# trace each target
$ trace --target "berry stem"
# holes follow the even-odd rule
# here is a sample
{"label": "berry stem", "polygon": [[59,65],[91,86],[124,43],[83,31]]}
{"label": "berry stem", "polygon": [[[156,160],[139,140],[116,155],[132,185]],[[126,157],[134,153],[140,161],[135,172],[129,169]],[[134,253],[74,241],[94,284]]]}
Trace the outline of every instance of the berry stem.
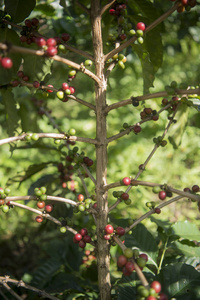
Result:
{"label": "berry stem", "polygon": [[159,266],[158,267],[157,274],[159,274],[161,269],[164,258],[167,248],[168,240],[169,240],[169,236],[167,236],[164,246],[160,260]]}

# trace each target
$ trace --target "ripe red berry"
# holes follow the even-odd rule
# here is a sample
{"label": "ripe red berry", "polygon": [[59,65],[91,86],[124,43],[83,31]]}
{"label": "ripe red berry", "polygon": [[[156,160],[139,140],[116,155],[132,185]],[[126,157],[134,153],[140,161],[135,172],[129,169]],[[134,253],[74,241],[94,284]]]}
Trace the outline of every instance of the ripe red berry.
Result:
{"label": "ripe red berry", "polygon": [[133,262],[129,261],[128,261],[125,266],[126,270],[129,272],[133,272],[133,271],[135,268]]}
{"label": "ripe red berry", "polygon": [[44,38],[40,37],[36,39],[36,44],[40,47],[47,45],[46,44],[46,40]]}
{"label": "ripe red berry", "polygon": [[80,242],[82,239],[82,235],[78,233],[74,235],[74,239],[75,243]]}
{"label": "ripe red berry", "polygon": [[36,222],[41,223],[43,221],[43,217],[42,216],[38,216],[35,218]]}
{"label": "ripe red berry", "polygon": [[117,263],[118,267],[124,267],[122,266],[126,265],[127,261],[127,259],[124,255],[120,255],[117,260]]}
{"label": "ripe red berry", "polygon": [[114,232],[114,228],[113,227],[111,224],[107,224],[104,229],[105,233],[108,234],[112,234]]}
{"label": "ripe red berry", "polygon": [[129,198],[129,194],[127,193],[122,193],[121,198],[124,200],[128,200]]}
{"label": "ripe red berry", "polygon": [[122,34],[119,36],[122,41],[125,40],[127,36],[125,35],[127,34]]}
{"label": "ripe red berry", "polygon": [[157,207],[154,209],[154,211],[156,214],[160,214],[161,213],[161,209]]}
{"label": "ripe red berry", "polygon": [[24,75],[22,79],[24,80],[22,81],[28,82],[29,81],[29,77],[26,75]]}
{"label": "ripe red berry", "polygon": [[81,194],[80,193],[77,197],[77,199],[80,203],[81,202],[84,200],[84,196]]}
{"label": "ripe red berry", "polygon": [[128,271],[125,266],[124,266],[122,270],[122,271],[125,277],[126,276],[130,276],[132,272]]}
{"label": "ripe red berry", "polygon": [[38,27],[39,22],[40,21],[36,18],[33,18],[31,21],[32,25],[36,27],[37,25]]}
{"label": "ripe red berry", "polygon": [[144,31],[145,29],[145,24],[143,22],[139,22],[136,26],[136,30],[140,30]]}
{"label": "ripe red berry", "polygon": [[70,35],[67,33],[63,33],[62,36],[62,40],[66,42],[70,39]]}
{"label": "ripe red berry", "polygon": [[192,187],[192,191],[196,193],[197,191],[198,193],[200,189],[198,185],[193,185]]}
{"label": "ripe red berry", "polygon": [[115,15],[116,13],[115,9],[110,9],[109,12],[110,15]]}
{"label": "ripe red berry", "polygon": [[46,53],[49,57],[52,57],[57,54],[57,48],[52,46],[51,46],[47,48]]}
{"label": "ripe red berry", "polygon": [[46,43],[48,47],[52,46],[56,46],[57,43],[55,39],[54,38],[50,38],[48,39],[47,39]]}
{"label": "ripe red berry", "polygon": [[11,84],[13,87],[17,87],[20,83],[21,82],[17,80],[13,80],[11,83]]}
{"label": "ripe red berry", "polygon": [[160,191],[159,194],[159,199],[161,200],[165,200],[166,196],[167,196],[165,191]]}
{"label": "ripe red berry", "polygon": [[79,230],[79,232],[82,236],[86,236],[88,233],[88,232],[87,228],[83,228]]}
{"label": "ripe red berry", "polygon": [[89,159],[87,163],[88,168],[89,167],[93,165],[93,160],[91,159]]}
{"label": "ripe red berry", "polygon": [[111,237],[110,234],[105,234],[104,237],[105,240],[110,240]]}
{"label": "ripe red berry", "polygon": [[131,179],[128,177],[124,177],[122,180],[123,184],[126,185],[130,185],[131,183]]}
{"label": "ripe red berry", "polygon": [[23,71],[18,71],[17,75],[19,78],[23,78],[24,74]]}
{"label": "ripe red berry", "polygon": [[124,228],[119,226],[120,227],[115,228],[117,229],[115,230],[117,235],[122,236],[125,234],[125,229]]}
{"label": "ripe red berry", "polygon": [[32,22],[28,19],[26,19],[25,22],[26,27],[31,28],[32,26]]}
{"label": "ripe red berry", "polygon": [[45,207],[45,211],[48,213],[50,213],[53,209],[53,205],[51,204],[47,204]]}
{"label": "ripe red berry", "polygon": [[159,300],[168,300],[168,298],[166,294],[162,293],[159,295]]}
{"label": "ripe red berry", "polygon": [[45,207],[45,201],[38,201],[37,203],[37,207],[41,209]]}
{"label": "ripe red berry", "polygon": [[86,244],[82,239],[80,242],[79,240],[79,247],[81,248],[85,248]]}
{"label": "ripe red berry", "polygon": [[1,64],[3,68],[8,69],[9,69],[13,66],[13,62],[12,62],[11,58],[7,57],[3,57],[1,60]]}
{"label": "ripe red berry", "polygon": [[75,88],[73,87],[69,87],[69,89],[72,95],[73,94],[75,93]]}
{"label": "ripe red berry", "polygon": [[150,286],[154,289],[156,293],[160,293],[161,289],[161,285],[160,282],[156,281],[153,281]]}
{"label": "ripe red berry", "polygon": [[65,81],[62,85],[63,92],[64,91],[66,90],[69,89],[69,86]]}
{"label": "ripe red berry", "polygon": [[157,300],[157,298],[153,296],[149,295],[151,296],[149,296],[146,298],[144,299],[149,300]]}

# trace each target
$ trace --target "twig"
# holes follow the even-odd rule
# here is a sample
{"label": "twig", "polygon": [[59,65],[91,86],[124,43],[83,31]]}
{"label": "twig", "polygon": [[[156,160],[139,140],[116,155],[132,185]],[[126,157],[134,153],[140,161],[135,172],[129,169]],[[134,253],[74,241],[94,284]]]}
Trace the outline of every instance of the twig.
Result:
{"label": "twig", "polygon": [[105,5],[101,10],[100,16],[101,15],[102,16],[107,9],[108,11],[109,7],[111,7],[116,1],[117,0],[112,0],[112,1]]}
{"label": "twig", "polygon": [[6,290],[15,298],[19,300],[24,300],[19,296],[12,290],[8,284],[2,281],[1,282],[1,283]]}
{"label": "twig", "polygon": [[[61,62],[78,70],[82,72],[91,78],[99,84],[100,84],[101,81],[100,80],[96,75],[87,69],[82,67],[82,66],[67,59],[57,55],[54,56],[50,58],[56,61]],[[46,55],[44,51],[42,50],[38,50],[30,49],[13,45],[9,45],[9,46],[3,43],[0,43],[0,49],[4,50],[8,50],[12,52],[18,52],[28,54],[41,56],[45,56]]]}
{"label": "twig", "polygon": [[[70,141],[77,141],[81,142],[90,143],[96,145],[97,143],[98,142],[94,139],[81,137],[74,136],[70,136],[68,137],[67,135],[59,133],[37,133],[38,137],[41,138],[47,138],[62,139],[66,139]],[[24,140],[27,135],[30,135],[30,133],[26,133],[18,136],[11,137],[4,139],[0,140],[0,145],[7,144],[5,143],[10,143],[21,140]]]}
{"label": "twig", "polygon": [[90,9],[89,9],[78,1],[79,0],[77,0],[75,1],[78,6],[82,9],[89,15],[90,15]]}
{"label": "twig", "polygon": [[[159,24],[165,19],[169,16],[176,10],[179,5],[179,2],[176,2],[172,8],[171,8],[165,13],[153,22],[152,23],[152,24],[148,26],[144,32],[145,33],[149,32],[151,30]],[[119,52],[126,48],[133,43],[134,43],[137,38],[138,37],[134,36],[127,41],[120,45],[118,48],[114,49],[105,55],[104,60],[105,58],[105,62],[106,61],[114,55]]]}
{"label": "twig", "polygon": [[[56,297],[52,296],[44,291],[38,289],[30,285],[25,283],[24,281],[20,280],[20,281],[13,279],[9,278],[9,276],[0,276],[0,282],[3,284],[9,282],[16,285],[17,287],[21,287],[32,291],[38,293],[40,296],[45,297],[52,300],[60,300]],[[16,298],[21,300],[23,299],[21,298]],[[7,299],[6,297],[5,299]]]}
{"label": "twig", "polygon": [[[141,96],[134,97],[134,99],[136,99],[138,101],[150,100],[154,98],[168,97],[170,95],[165,91],[160,91],[162,92],[151,93],[153,94],[148,94]],[[112,110],[126,105],[132,104],[132,100],[131,98],[126,100],[120,101],[118,102],[110,105],[106,107],[105,112],[106,113],[107,113]],[[199,88],[197,89],[190,89],[186,90],[180,89],[175,89],[175,94],[177,95],[181,95],[200,94],[200,90]]]}
{"label": "twig", "polygon": [[81,165],[89,177],[93,182],[96,186],[96,180],[95,179],[88,168],[87,168],[85,164],[82,163]]}
{"label": "twig", "polygon": [[[135,270],[138,276],[141,281],[141,283],[144,285],[142,286],[149,287],[149,284],[146,278],[140,268],[136,262],[134,258],[131,259],[134,265]],[[126,247],[118,237],[114,235],[113,238],[114,240],[119,246],[123,251],[127,248]]]}

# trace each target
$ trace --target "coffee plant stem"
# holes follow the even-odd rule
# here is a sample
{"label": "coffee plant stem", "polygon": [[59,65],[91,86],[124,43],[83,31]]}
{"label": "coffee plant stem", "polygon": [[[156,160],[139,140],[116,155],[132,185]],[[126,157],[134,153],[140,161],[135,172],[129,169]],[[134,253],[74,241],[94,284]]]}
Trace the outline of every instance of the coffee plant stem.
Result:
{"label": "coffee plant stem", "polygon": [[160,262],[158,267],[157,274],[159,274],[162,266],[162,263],[164,259],[165,254],[167,249],[167,245],[168,243],[169,237],[167,236],[164,246],[160,260]]}

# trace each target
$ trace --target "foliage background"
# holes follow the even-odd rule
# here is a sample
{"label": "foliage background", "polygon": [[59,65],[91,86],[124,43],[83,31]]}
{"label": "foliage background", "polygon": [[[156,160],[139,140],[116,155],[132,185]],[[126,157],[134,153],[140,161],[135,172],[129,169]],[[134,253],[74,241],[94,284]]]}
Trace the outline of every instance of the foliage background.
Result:
{"label": "foliage background", "polygon": [[[64,290],[68,298],[72,299],[76,292],[83,293],[88,285],[87,293],[97,288],[96,268],[95,263],[88,269],[81,265],[81,273],[79,269],[83,254],[76,246],[71,244],[72,236],[68,233],[62,236],[55,224],[49,222],[39,225],[34,222],[34,217],[31,213],[15,208],[7,214],[0,213],[0,257],[0,273],[26,281],[50,292],[60,292]],[[34,186],[47,185],[48,194],[61,195],[74,199],[76,195],[67,190],[62,189],[56,165],[64,159],[59,148],[55,146],[53,141],[44,139],[28,146],[24,141],[11,146],[7,145],[1,146],[0,179],[0,185],[4,187],[10,185],[12,191],[11,195],[25,195],[33,193]],[[160,27],[164,54],[162,64],[155,76],[154,87],[150,87],[150,92],[162,91],[171,81],[176,80],[178,84],[185,82],[189,85],[198,85],[200,76],[200,21],[199,16],[200,10],[199,5],[189,13],[179,14],[175,13],[166,20]],[[176,151],[170,143],[164,148],[158,150],[140,179],[160,183],[167,183],[179,189],[199,183],[200,129],[199,112],[194,108],[190,108],[187,120],[187,126],[184,131],[180,145]],[[141,134],[126,136],[110,144],[108,150],[108,183],[120,180],[124,176],[135,175],[138,170],[138,166],[143,163],[153,147],[153,137],[161,135],[166,124],[167,114],[163,113],[157,123],[145,123]],[[41,28],[41,33],[50,37],[65,32],[70,33],[71,37],[70,44],[90,52],[92,47],[89,22],[80,9],[75,6],[74,2],[62,1],[43,1],[38,0],[36,7],[30,16],[44,19],[44,24]],[[44,100],[56,121],[64,132],[71,127],[76,128],[77,136],[95,137],[95,115],[86,108],[74,102],[63,103],[58,101],[53,94],[46,100],[42,94],[38,96]],[[127,57],[126,69],[123,71],[116,67],[109,81],[109,86],[107,95],[109,104],[143,94],[143,76],[140,61],[137,55],[128,48],[126,53]],[[17,132],[27,131],[36,132],[51,132],[55,130],[46,117],[38,115],[36,109],[31,101],[34,92],[25,87],[20,87],[13,90],[17,105],[17,110],[21,120],[18,124]],[[134,219],[147,211],[145,203],[153,200],[157,201],[157,196],[148,188],[138,187],[131,190],[130,194],[134,204],[128,208],[121,204],[112,212],[112,218],[119,219]],[[162,220],[173,222],[180,220],[188,220],[199,227],[199,214],[196,203],[186,200],[163,209]],[[108,135],[110,136],[119,132],[124,122],[132,124],[138,121],[141,107],[126,106],[109,112],[108,121]],[[86,100],[94,104],[94,95],[93,82],[82,74],[78,74],[76,79],[73,83],[76,89],[76,96]],[[51,74],[45,78],[45,83],[60,87],[63,81],[67,80],[67,67],[55,62],[51,68]],[[1,97],[0,102],[0,132],[1,138],[7,138],[6,108]],[[67,205],[57,204],[53,213],[55,217],[67,217],[72,218],[72,211]],[[95,228],[87,216],[77,215],[73,218],[76,228],[87,226],[94,232]],[[170,1],[155,0],[146,2],[153,4],[157,15],[165,12],[171,5]],[[48,163],[41,171],[26,178],[24,170],[28,170],[29,166],[44,162]],[[111,25],[110,16],[106,13],[104,17],[103,35],[106,41]],[[93,146],[80,143],[79,148],[95,161]],[[162,99],[149,100],[144,104],[158,110]],[[116,267],[116,262],[113,258],[111,266],[113,280],[121,276]],[[157,226],[148,219],[143,222],[155,236]],[[78,58],[72,53],[68,52],[66,57],[80,63],[82,58]],[[78,183],[77,193],[83,192],[79,178],[73,177]],[[87,182],[90,193],[94,194],[94,188],[88,178]],[[30,67],[27,73],[34,81],[37,71],[30,74]],[[119,251],[115,246],[111,253],[113,257]],[[130,16],[134,23],[139,16]],[[110,203],[115,201],[109,192]],[[110,51],[109,47],[105,46],[105,52]],[[149,21],[149,15],[142,15]],[[28,203],[34,207],[35,203]],[[1,0],[2,9],[4,4]]]}

